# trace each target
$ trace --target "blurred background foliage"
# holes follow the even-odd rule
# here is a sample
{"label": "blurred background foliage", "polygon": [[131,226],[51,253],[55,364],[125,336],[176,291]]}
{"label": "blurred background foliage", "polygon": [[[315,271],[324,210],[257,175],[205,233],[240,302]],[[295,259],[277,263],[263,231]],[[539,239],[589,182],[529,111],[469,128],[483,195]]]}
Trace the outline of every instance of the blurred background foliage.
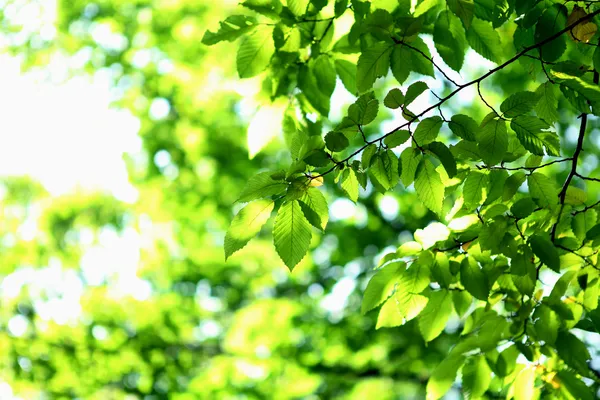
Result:
{"label": "blurred background foliage", "polygon": [[[413,323],[400,330],[375,330],[374,315],[360,316],[360,299],[371,270],[386,246],[397,245],[398,237],[427,224],[426,209],[410,194],[382,195],[368,194],[361,205],[336,204],[346,210],[334,218],[326,234],[313,240],[313,254],[291,275],[274,252],[268,233],[225,263],[222,249],[224,233],[236,209],[232,205],[245,181],[261,169],[285,161],[280,145],[271,146],[250,161],[246,144],[246,127],[260,100],[260,81],[240,82],[236,79],[233,43],[210,49],[199,43],[205,29],[215,27],[236,5],[235,1],[63,0],[57,2],[2,0],[2,50],[20,58],[23,69],[45,72],[53,62],[69,66],[65,79],[81,74],[110,76],[115,107],[126,109],[139,119],[143,151],[125,155],[130,179],[138,194],[135,202],[124,202],[107,193],[80,189],[55,197],[30,177],[7,177],[2,180],[0,215],[1,292],[0,325],[0,397],[30,399],[211,399],[382,398],[422,398],[426,379],[450,348],[452,332],[425,346]],[[395,203],[403,214],[383,215],[380,201]],[[113,256],[95,260],[100,248]],[[326,193],[334,207],[338,193]]]}
{"label": "blurred background foliage", "polygon": [[[100,73],[110,79],[114,107],[127,110],[138,119],[142,150],[125,155],[130,180],[137,191],[136,201],[122,201],[108,192],[79,189],[54,197],[42,185],[27,177],[5,177],[0,188],[0,302],[0,398],[34,399],[300,399],[407,399],[424,397],[424,385],[434,367],[445,357],[460,328],[457,317],[440,337],[425,346],[413,321],[402,328],[375,330],[375,314],[360,315],[361,295],[376,263],[387,247],[412,239],[413,231],[425,227],[433,219],[412,192],[362,193],[361,205],[352,205],[331,187],[325,193],[333,210],[327,232],[313,239],[311,253],[291,275],[273,250],[269,231],[225,263],[222,238],[236,209],[233,203],[248,178],[263,169],[285,164],[287,156],[277,142],[249,160],[245,129],[263,100],[260,79],[238,81],[235,70],[235,44],[226,43],[210,49],[199,42],[206,29],[214,29],[237,5],[236,1],[142,0],[57,0],[0,0],[1,50],[19,58],[23,69],[45,72],[52,63],[69,66],[64,79],[83,74],[93,76]],[[527,61],[509,75],[497,74],[486,89],[494,100],[494,83],[510,91],[522,90],[527,84]],[[480,105],[470,105],[472,117],[485,115]],[[332,114],[341,116],[345,105],[332,103]],[[599,163],[586,163],[593,170]]]}

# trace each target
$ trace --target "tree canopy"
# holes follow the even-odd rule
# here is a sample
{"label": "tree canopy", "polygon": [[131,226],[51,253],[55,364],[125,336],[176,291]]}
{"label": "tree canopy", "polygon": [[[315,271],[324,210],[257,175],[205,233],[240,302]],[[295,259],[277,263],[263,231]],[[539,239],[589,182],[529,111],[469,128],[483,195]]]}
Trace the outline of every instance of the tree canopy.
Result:
{"label": "tree canopy", "polygon": [[[1,313],[0,397],[9,392],[19,398],[162,399],[408,399],[437,399],[449,394],[466,398],[594,399],[600,390],[599,332],[600,167],[598,134],[600,6],[596,1],[508,0],[247,0],[240,2],[120,0],[60,1],[51,17],[24,24],[20,12],[48,14],[41,2],[7,1],[0,16],[1,47],[20,59],[25,70],[42,72],[61,59],[68,76],[86,75],[110,80],[116,106],[139,119],[142,151],[124,155],[139,199],[129,204],[106,192],[77,191],[57,197],[29,177],[2,178],[0,194]],[[86,264],[107,252],[116,256],[102,259],[108,269],[96,280]],[[123,270],[131,267],[140,293],[122,287]],[[73,306],[75,311],[65,320],[54,315],[52,310]],[[116,242],[132,248],[134,257],[123,257]],[[82,288],[74,298],[67,286]]]}

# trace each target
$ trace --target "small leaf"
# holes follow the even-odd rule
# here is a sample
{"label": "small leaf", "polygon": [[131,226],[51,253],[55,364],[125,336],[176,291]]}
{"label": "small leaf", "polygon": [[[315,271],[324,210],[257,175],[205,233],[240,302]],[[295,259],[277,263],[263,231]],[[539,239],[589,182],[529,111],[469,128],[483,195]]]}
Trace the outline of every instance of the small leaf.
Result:
{"label": "small leaf", "polygon": [[282,180],[272,178],[274,172],[264,172],[256,175],[249,179],[240,196],[235,202],[248,202],[253,200],[283,193],[287,187],[287,183]]}
{"label": "small leaf", "polygon": [[357,93],[356,77],[357,73],[357,69],[356,64],[345,60],[335,59],[335,66],[337,74],[340,78],[343,84],[348,91],[353,94]]}
{"label": "small leaf", "polygon": [[372,92],[361,96],[357,99],[355,103],[351,105],[348,109],[348,116],[352,121],[358,125],[364,125],[368,124],[374,120],[377,116],[378,112],[379,103],[374,97]]}
{"label": "small leaf", "polygon": [[379,270],[377,272],[369,281],[364,293],[361,308],[361,312],[364,314],[383,303],[386,300],[393,294],[394,290],[406,268],[406,264],[401,261],[397,261],[388,264]]}
{"label": "small leaf", "polygon": [[406,130],[399,130],[384,138],[384,143],[387,147],[392,148],[396,147],[406,142],[410,137],[410,132]]}
{"label": "small leaf", "polygon": [[315,75],[316,81],[319,87],[323,93],[327,96],[331,96],[334,91],[336,83],[336,72],[335,67],[331,60],[329,56],[321,54],[317,57],[314,62],[314,67],[311,69]]}
{"label": "small leaf", "polygon": [[286,265],[291,270],[302,260],[308,251],[312,234],[310,222],[306,219],[298,201],[294,200],[282,205],[277,214],[274,225],[273,232],[273,238],[276,251]]}
{"label": "small leaf", "polygon": [[465,180],[463,191],[464,202],[467,209],[471,210],[479,206],[487,194],[488,180],[488,176],[481,172],[471,171]]}
{"label": "small leaf", "polygon": [[206,45],[213,45],[222,41],[229,41],[231,42],[248,33],[254,29],[256,25],[256,19],[250,16],[236,15],[232,15],[225,19],[225,21],[220,22],[219,30],[216,32],[207,31],[203,37],[201,42]]}
{"label": "small leaf", "polygon": [[377,146],[374,144],[369,144],[363,151],[361,158],[361,162],[363,167],[363,169],[369,168],[374,155],[377,153]]}
{"label": "small leaf", "polygon": [[425,206],[438,215],[441,214],[444,197],[444,187],[439,174],[431,162],[426,159],[419,167],[416,172],[415,189],[419,198]]}
{"label": "small leaf", "polygon": [[540,207],[552,207],[558,203],[558,191],[553,181],[544,174],[536,172],[528,176],[527,179],[529,189],[532,196],[536,202]]}
{"label": "small leaf", "polygon": [[416,129],[414,133],[414,139],[419,145],[423,145],[431,142],[436,139],[443,124],[443,120],[438,116],[436,116],[427,118],[420,122]]}
{"label": "small leaf", "polygon": [[511,127],[517,135],[517,137],[523,146],[532,153],[540,156],[544,155],[544,146],[546,149],[546,153],[550,155],[558,156],[560,152],[560,146],[559,139],[556,133],[543,130],[550,128],[548,124],[534,116],[518,116],[511,121]]}
{"label": "small leaf", "polygon": [[441,162],[449,177],[451,178],[455,176],[457,172],[456,160],[455,160],[453,155],[447,147],[443,143],[439,142],[431,142],[426,148],[433,153]]}
{"label": "small leaf", "polygon": [[439,15],[435,23],[433,37],[436,49],[446,64],[455,71],[460,71],[463,64],[466,51],[466,40],[464,30],[460,21],[448,11],[442,11]]}
{"label": "small leaf", "polygon": [[240,210],[233,220],[226,234],[224,246],[226,259],[236,252],[244,247],[260,230],[269,218],[274,207],[274,202],[271,200],[258,200],[250,203]]}
{"label": "small leaf", "polygon": [[469,29],[466,31],[466,37],[469,44],[475,51],[485,58],[493,62],[498,63],[500,60],[500,55],[499,51],[501,50],[502,46],[498,32],[489,23],[476,18],[474,18]]}
{"label": "small leaf", "polygon": [[536,91],[536,95],[538,95],[539,99],[535,107],[536,114],[542,119],[549,124],[552,124],[559,120],[558,107],[554,86],[551,82],[548,81],[541,85],[540,85]]}
{"label": "small leaf", "polygon": [[420,95],[426,90],[428,89],[428,87],[426,83],[421,81],[417,81],[409,86],[406,92],[404,104],[404,106],[408,106],[409,105]]}
{"label": "small leaf", "polygon": [[591,358],[590,354],[585,344],[570,332],[562,331],[558,334],[557,341],[558,345],[556,347],[559,357],[563,359],[567,365],[574,369],[581,374],[586,377],[590,376],[590,372],[587,363]]}
{"label": "small leaf", "polygon": [[488,389],[492,379],[492,372],[488,365],[488,364],[483,355],[480,355],[473,358],[470,358],[464,366],[462,370],[463,380],[463,389],[468,396],[468,398],[475,399],[482,397]]}
{"label": "small leaf", "polygon": [[337,152],[341,151],[345,149],[349,146],[349,141],[347,137],[343,133],[335,131],[330,131],[325,137],[325,142],[328,149],[333,152]]}
{"label": "small leaf", "polygon": [[[567,9],[564,5],[558,4],[554,4],[544,10],[537,23],[535,29],[535,42],[538,43],[558,33],[566,27],[567,13]],[[557,60],[566,51],[566,41],[564,35],[561,35],[540,47],[540,52],[544,61],[552,62]]]}
{"label": "small leaf", "polygon": [[476,298],[487,302],[490,290],[487,275],[482,271],[477,262],[473,257],[465,257],[461,263],[460,270],[460,278],[461,282],[467,291]]}
{"label": "small leaf", "polygon": [[463,364],[465,360],[465,356],[451,354],[443,360],[434,370],[426,386],[426,400],[436,400],[444,396],[446,393],[452,386],[456,377],[458,370]]}
{"label": "small leaf", "polygon": [[414,181],[417,168],[423,158],[423,156],[418,149],[410,147],[407,148],[401,153],[400,160],[402,166],[401,179],[404,186],[407,187]]}
{"label": "small leaf", "polygon": [[459,137],[469,141],[476,141],[476,133],[478,129],[477,123],[470,117],[465,115],[457,114],[452,117],[449,123],[449,127],[454,134]]}
{"label": "small leaf", "polygon": [[398,159],[392,151],[388,149],[374,157],[370,169],[374,179],[386,190],[388,190],[396,186],[398,182]]}
{"label": "small leaf", "polygon": [[384,105],[389,108],[394,109],[396,109],[400,107],[404,104],[404,96],[400,90],[400,89],[395,88],[391,90],[390,90],[386,96],[384,100]]}
{"label": "small leaf", "polygon": [[527,197],[519,200],[513,204],[511,208],[511,212],[515,217],[520,219],[529,216],[533,212],[536,207],[536,205],[532,198]]}
{"label": "small leaf", "polygon": [[447,4],[449,9],[461,20],[466,29],[470,29],[469,28],[473,19],[474,11],[474,5],[473,0],[447,0]]}

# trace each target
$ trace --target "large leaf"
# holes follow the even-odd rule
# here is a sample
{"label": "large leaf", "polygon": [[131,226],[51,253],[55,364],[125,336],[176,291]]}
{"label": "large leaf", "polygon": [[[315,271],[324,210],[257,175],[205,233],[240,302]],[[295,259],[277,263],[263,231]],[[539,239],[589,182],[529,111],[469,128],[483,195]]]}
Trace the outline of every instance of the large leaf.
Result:
{"label": "large leaf", "polygon": [[[535,42],[538,43],[554,35],[566,27],[567,11],[565,6],[561,4],[554,4],[545,10],[537,22],[535,30]],[[543,59],[550,62],[555,61],[566,51],[566,40],[565,35],[561,35],[545,44],[540,48],[540,52]]]}
{"label": "large leaf", "polygon": [[470,117],[466,115],[457,114],[452,116],[451,120],[448,125],[452,132],[457,136],[466,140],[471,141],[476,141],[476,133],[478,130],[478,126],[476,122]]}
{"label": "large leaf", "polygon": [[248,202],[253,200],[283,193],[287,189],[287,184],[285,181],[277,179],[273,179],[274,173],[270,172],[264,172],[256,175],[249,179],[240,196],[236,201],[239,202]]}
{"label": "large leaf", "polygon": [[545,264],[551,269],[556,272],[560,272],[560,260],[558,252],[556,248],[552,242],[545,236],[537,234],[533,234],[529,239],[529,244],[532,249],[534,254]]}
{"label": "large leaf", "polygon": [[457,172],[457,168],[456,161],[453,155],[446,145],[440,142],[431,142],[426,148],[437,157],[441,162],[449,177],[451,178],[455,176]]}
{"label": "large leaf", "polygon": [[417,168],[423,158],[423,156],[419,150],[411,147],[404,150],[401,154],[400,158],[401,166],[402,164],[401,180],[404,186],[408,187],[414,181]]}
{"label": "large leaf", "polygon": [[477,262],[473,257],[465,257],[461,263],[460,268],[460,278],[461,282],[467,291],[476,298],[480,300],[487,301],[488,299],[490,289],[487,275],[482,271]]}
{"label": "large leaf", "polygon": [[371,46],[361,53],[357,66],[357,87],[360,92],[363,92],[371,89],[376,79],[387,75],[390,65],[390,56],[394,46],[391,44],[384,42],[380,42]]}
{"label": "large leaf", "polygon": [[355,94],[357,91],[356,77],[357,73],[357,69],[356,64],[345,60],[335,59],[335,66],[337,74],[345,87],[350,93]]}
{"label": "large leaf", "polygon": [[275,50],[274,42],[272,37],[273,29],[267,26],[261,26],[255,30],[252,34],[246,36],[240,44],[236,57],[237,69],[240,78],[249,78],[259,74],[265,71]]}
{"label": "large leaf", "polygon": [[396,261],[388,264],[381,269],[370,279],[363,296],[361,310],[363,314],[380,305],[392,295],[406,268],[406,264],[400,261]]}
{"label": "large leaf", "polygon": [[274,202],[271,200],[258,200],[250,203],[240,210],[233,220],[226,234],[224,245],[226,259],[236,252],[244,247],[260,230],[269,218],[274,207]]}
{"label": "large leaf", "polygon": [[523,146],[532,153],[538,155],[544,155],[544,147],[548,155],[558,156],[560,152],[560,145],[558,136],[555,132],[547,131],[549,125],[535,116],[518,116],[511,121],[511,127],[515,132],[519,140]]}
{"label": "large leaf", "polygon": [[394,76],[399,83],[403,83],[408,77],[411,71],[424,75],[430,76],[434,76],[433,66],[430,60],[431,56],[429,49],[422,39],[417,36],[409,44],[401,43],[396,45],[391,56],[391,69]]}
{"label": "large leaf", "polygon": [[525,114],[532,110],[536,103],[538,99],[538,95],[535,93],[527,91],[517,92],[510,96],[501,104],[500,108],[505,118],[513,118],[520,115]]}
{"label": "large leaf", "polygon": [[420,145],[424,145],[433,141],[437,138],[438,134],[443,123],[443,120],[438,116],[433,116],[425,119],[419,123],[415,131],[413,136],[415,141]]}
{"label": "large leaf", "polygon": [[456,377],[458,370],[463,364],[465,360],[465,357],[461,355],[451,354],[442,361],[434,370],[426,386],[426,400],[436,400],[444,396],[451,387]]}
{"label": "large leaf", "polygon": [[373,177],[385,190],[389,190],[397,185],[399,180],[398,171],[398,157],[389,149],[382,152],[375,156],[371,164],[370,171]]}
{"label": "large leaf", "polygon": [[440,13],[435,24],[433,37],[436,49],[446,64],[455,71],[460,71],[463,64],[466,51],[466,40],[464,30],[462,24],[454,15],[447,11]]}
{"label": "large leaf", "polygon": [[301,206],[297,200],[293,200],[282,205],[277,214],[273,229],[273,238],[276,251],[286,265],[291,270],[303,259],[308,250],[312,234],[311,229],[311,225],[304,215]]}
{"label": "large leaf", "polygon": [[350,199],[354,202],[358,201],[359,187],[359,183],[355,171],[351,168],[347,168],[342,172],[341,185],[342,189],[344,190]]}
{"label": "large leaf", "polygon": [[541,173],[535,172],[528,176],[527,179],[529,189],[532,196],[536,202],[540,207],[552,207],[558,203],[558,191],[554,182],[554,181]]}
{"label": "large leaf", "polygon": [[475,171],[471,171],[465,180],[463,191],[464,202],[467,209],[471,210],[479,206],[485,198],[487,194],[488,183],[489,181],[487,175],[481,172]]}
{"label": "large leaf", "polygon": [[446,290],[439,290],[431,293],[426,307],[424,308],[419,317],[419,328],[424,340],[428,342],[434,339],[440,335],[444,329],[451,313],[452,309],[452,298],[450,292]]}
{"label": "large leaf", "polygon": [[328,222],[329,216],[329,211],[327,202],[324,196],[319,189],[313,187],[308,189],[299,200],[299,203],[304,214],[307,220],[317,229],[324,230]]}
{"label": "large leaf", "polygon": [[449,9],[461,20],[466,29],[470,29],[469,28],[473,19],[474,11],[474,5],[473,0],[447,0],[447,4]]}
{"label": "large leaf", "polygon": [[547,123],[552,124],[559,119],[557,100],[554,85],[548,81],[538,87],[536,94],[540,97],[535,107],[536,114]]}
{"label": "large leaf", "polygon": [[427,159],[417,168],[415,183],[415,188],[417,195],[424,205],[435,213],[439,215],[441,214],[444,197],[444,187],[439,174],[431,162]]}
{"label": "large leaf", "polygon": [[488,389],[492,379],[492,372],[483,354],[472,358],[467,361],[462,369],[463,381],[463,389],[470,399],[476,399],[482,397]]}
{"label": "large leaf", "polygon": [[488,60],[498,63],[500,60],[500,51],[502,46],[499,35],[488,22],[477,19],[479,18],[474,18],[469,29],[467,30],[466,35],[467,40],[472,49]]}

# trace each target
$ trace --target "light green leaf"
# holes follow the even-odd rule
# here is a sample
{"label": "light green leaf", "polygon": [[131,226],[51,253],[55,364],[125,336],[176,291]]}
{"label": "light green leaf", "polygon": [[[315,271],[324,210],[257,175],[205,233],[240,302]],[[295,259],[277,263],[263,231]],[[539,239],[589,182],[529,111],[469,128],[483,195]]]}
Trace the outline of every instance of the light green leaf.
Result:
{"label": "light green leaf", "polygon": [[399,180],[398,173],[398,159],[390,149],[380,153],[374,157],[370,169],[370,171],[374,179],[386,190],[391,189],[397,185]]}
{"label": "light green leaf", "polygon": [[243,248],[260,230],[269,218],[274,207],[274,202],[271,200],[258,200],[250,203],[240,210],[237,215],[233,219],[225,237],[224,247],[225,251],[225,258],[228,258],[237,251]]}
{"label": "light green leaf", "polygon": [[455,160],[453,155],[447,147],[442,143],[437,141],[430,143],[426,148],[437,157],[441,162],[449,177],[451,178],[455,176],[457,172],[456,160]]}
{"label": "light green leaf", "polygon": [[425,342],[431,341],[437,337],[443,332],[452,310],[452,301],[450,292],[446,290],[439,290],[431,293],[426,307],[424,308],[419,317],[419,328]]}
{"label": "light green leaf", "polygon": [[404,316],[398,311],[398,307],[397,302],[395,296],[385,301],[379,312],[377,320],[376,329],[384,327],[394,327],[402,325],[404,322]]}
{"label": "light green leaf", "polygon": [[355,63],[352,63],[346,60],[336,59],[335,62],[335,66],[337,73],[341,80],[343,84],[350,93],[355,94],[357,93],[356,77],[357,73],[357,68]]}
{"label": "light green leaf", "polygon": [[551,269],[556,272],[560,272],[560,260],[558,252],[556,248],[552,242],[545,235],[543,236],[539,234],[534,234],[529,237],[529,244],[532,249],[534,254],[545,264]]}
{"label": "light green leaf", "polygon": [[370,92],[359,97],[348,109],[348,116],[352,121],[358,125],[366,125],[372,122],[376,117],[378,113],[379,102],[374,97],[373,93]]}
{"label": "light green leaf", "polygon": [[518,116],[511,121],[511,127],[517,135],[517,137],[523,146],[532,153],[540,156],[544,155],[544,146],[546,149],[546,153],[554,156],[558,156],[560,152],[560,146],[559,139],[556,133],[543,130],[550,128],[548,124],[534,116]]}
{"label": "light green leaf", "polygon": [[466,33],[466,37],[469,44],[475,51],[485,58],[493,62],[498,63],[501,57],[500,52],[502,46],[498,32],[487,22],[474,17],[469,28]]}
{"label": "light green leaf", "polygon": [[360,92],[364,92],[372,88],[374,83],[377,78],[387,75],[390,65],[390,56],[394,46],[388,43],[380,42],[368,47],[365,51],[362,52],[359,58],[357,66],[357,87]]}
{"label": "light green leaf", "polygon": [[477,262],[473,257],[466,257],[461,261],[460,272],[460,281],[468,292],[476,298],[480,300],[487,301],[488,299],[490,289],[487,275],[482,271]]}
{"label": "light green leaf", "polygon": [[260,26],[253,33],[245,37],[241,43],[237,53],[236,61],[237,65],[237,70],[240,78],[249,78],[259,74],[267,69],[271,58],[274,53],[275,48],[272,36],[273,31],[272,27],[266,26]]}
{"label": "light green leaf", "polygon": [[452,353],[442,361],[434,370],[426,386],[426,400],[437,400],[444,396],[451,387],[455,380],[458,370],[463,364],[465,360],[465,357],[461,355],[456,355]]}
{"label": "light green leaf", "polygon": [[301,208],[307,220],[317,229],[324,230],[328,222],[329,216],[329,211],[327,202],[321,191],[311,186],[303,195],[299,200]]}
{"label": "light green leaf", "polygon": [[460,291],[452,291],[452,296],[454,308],[457,315],[462,318],[469,309],[473,301],[473,298],[467,291],[464,290]]}
{"label": "light green leaf", "polygon": [[558,191],[553,180],[539,172],[535,172],[527,177],[528,187],[533,198],[540,207],[552,207],[558,203]]}
{"label": "light green leaf", "polygon": [[[519,188],[525,181],[527,177],[524,172],[518,171],[509,177],[504,179],[504,184],[502,194],[502,200],[506,201],[510,200],[517,192]],[[506,172],[502,175],[506,175]]]}
{"label": "light green leaf", "polygon": [[492,372],[483,354],[469,359],[463,367],[462,371],[463,379],[463,389],[469,399],[476,399],[482,397],[488,389],[492,379]]}
{"label": "light green leaf", "polygon": [[466,29],[470,29],[469,28],[473,19],[474,11],[474,5],[473,0],[447,0],[447,4],[449,9],[461,20]]}
{"label": "light green leaf", "polygon": [[466,50],[466,40],[464,30],[460,21],[448,11],[444,11],[439,14],[434,27],[433,39],[438,52],[446,64],[455,71],[460,71],[463,64]]}
{"label": "light green leaf", "polygon": [[421,146],[431,142],[436,139],[443,124],[443,120],[438,116],[433,116],[435,117],[430,117],[423,120],[419,123],[415,131],[413,136],[415,141]]}
{"label": "light green leaf", "polygon": [[396,261],[388,264],[382,268],[370,279],[363,296],[361,308],[361,312],[364,314],[383,303],[386,300],[393,294],[394,290],[406,268],[406,264],[401,261]]}
{"label": "light green leaf", "polygon": [[475,171],[471,171],[465,180],[463,191],[464,203],[468,210],[471,210],[479,206],[485,198],[489,181],[487,175],[481,172]]}
{"label": "light green leaf", "polygon": [[528,366],[523,369],[517,376],[513,384],[513,391],[515,400],[530,400],[535,398],[535,366]]}
{"label": "light green leaf", "polygon": [[584,96],[588,100],[594,102],[600,101],[600,87],[596,84],[581,77],[577,76],[570,75],[564,72],[558,71],[551,71],[552,77],[559,83],[579,93]]}
{"label": "light green leaf", "polygon": [[369,144],[363,151],[361,158],[361,163],[363,167],[363,169],[369,168],[373,159],[373,157],[377,152],[377,146],[374,144]]}
{"label": "light green leaf", "polygon": [[291,12],[296,16],[302,16],[306,13],[308,4],[309,4],[309,0],[287,0],[287,5]]}
{"label": "light green leaf", "polygon": [[394,109],[396,109],[400,107],[404,104],[404,98],[405,100],[403,93],[397,88],[393,88],[395,89],[390,90],[386,96],[384,100],[384,105],[389,108]]}
{"label": "light green leaf", "polygon": [[243,35],[248,33],[254,29],[256,25],[256,19],[249,16],[237,15],[233,15],[226,18],[224,21],[220,22],[220,26],[218,32],[212,32],[207,30],[201,42],[206,45],[213,45],[222,41],[234,41]]}
{"label": "light green leaf", "polygon": [[419,167],[416,173],[415,188],[417,195],[424,205],[438,215],[441,214],[444,197],[444,185],[443,185],[439,174],[431,162],[426,159]]}
{"label": "light green leaf", "polygon": [[253,200],[283,193],[287,189],[287,184],[284,180],[276,179],[271,178],[275,174],[272,172],[264,172],[256,175],[249,179],[240,196],[235,202],[248,202]]}
{"label": "light green leaf", "polygon": [[556,342],[560,325],[560,319],[554,311],[544,304],[540,304],[535,310],[532,317],[537,339],[552,345]]}
{"label": "light green leaf", "polygon": [[541,85],[540,85],[536,91],[536,95],[538,95],[539,99],[535,107],[536,114],[542,119],[549,124],[552,124],[559,120],[558,107],[556,95],[554,86],[555,85],[548,81]]}
{"label": "light green leaf", "polygon": [[476,133],[478,130],[478,126],[476,122],[470,117],[465,115],[457,114],[452,116],[451,120],[448,125],[452,132],[457,136],[466,140],[471,141],[476,141]]}
{"label": "light green leaf", "polygon": [[312,233],[310,223],[305,217],[298,201],[294,200],[282,205],[277,214],[274,225],[273,232],[273,238],[276,251],[286,265],[291,270],[303,259],[309,248]]}
{"label": "light green leaf", "polygon": [[508,135],[505,120],[493,119],[480,127],[480,132],[478,138],[478,146],[482,157],[485,163],[489,166],[495,165],[501,161],[508,148]]}
{"label": "light green leaf", "polygon": [[400,160],[402,166],[401,179],[404,186],[407,187],[414,181],[417,168],[419,164],[423,158],[423,156],[419,150],[411,147],[408,147],[401,153]]}
{"label": "light green leaf", "polygon": [[538,101],[538,96],[536,93],[528,91],[524,91],[515,93],[504,100],[500,107],[504,117],[509,118],[513,118],[520,115],[530,112]]}
{"label": "light green leaf", "polygon": [[347,168],[342,172],[341,185],[342,189],[343,189],[351,200],[356,203],[358,198],[359,190],[359,183],[355,171],[351,168]]}

